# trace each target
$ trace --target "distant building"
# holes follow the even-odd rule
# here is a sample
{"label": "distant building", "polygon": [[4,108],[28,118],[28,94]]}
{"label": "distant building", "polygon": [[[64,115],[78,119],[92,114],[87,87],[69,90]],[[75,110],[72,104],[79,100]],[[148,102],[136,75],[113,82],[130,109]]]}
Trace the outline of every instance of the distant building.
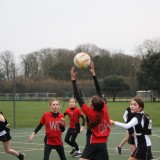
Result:
{"label": "distant building", "polygon": [[154,102],[156,100],[155,97],[154,92],[151,90],[147,90],[149,91],[136,91],[136,96],[138,96],[142,97],[143,101],[147,101]]}

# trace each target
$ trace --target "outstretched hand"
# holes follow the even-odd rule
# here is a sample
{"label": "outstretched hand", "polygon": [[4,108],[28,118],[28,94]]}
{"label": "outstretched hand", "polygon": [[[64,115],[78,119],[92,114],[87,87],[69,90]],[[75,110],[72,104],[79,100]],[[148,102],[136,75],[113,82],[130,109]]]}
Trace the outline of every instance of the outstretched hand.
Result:
{"label": "outstretched hand", "polygon": [[72,66],[71,70],[70,74],[71,72],[71,80],[76,80],[76,75],[77,73],[74,66],[73,68]]}
{"label": "outstretched hand", "polygon": [[28,140],[29,140],[30,143],[32,143],[32,141],[35,135],[35,132],[33,132],[30,136]]}
{"label": "outstretched hand", "polygon": [[115,124],[115,121],[111,119],[110,118],[110,123],[113,124]]}
{"label": "outstretched hand", "polygon": [[60,124],[64,126],[65,122],[65,119],[63,118],[60,119]]}
{"label": "outstretched hand", "polygon": [[95,77],[95,70],[93,61],[91,61],[89,71],[90,69],[90,71],[93,77],[94,75]]}

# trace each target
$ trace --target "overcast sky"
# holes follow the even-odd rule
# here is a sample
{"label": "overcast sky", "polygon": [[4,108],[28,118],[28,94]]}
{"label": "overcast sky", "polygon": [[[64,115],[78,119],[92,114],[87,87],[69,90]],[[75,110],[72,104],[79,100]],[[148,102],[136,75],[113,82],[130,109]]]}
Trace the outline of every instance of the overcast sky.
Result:
{"label": "overcast sky", "polygon": [[116,50],[121,50],[127,54],[134,54],[135,47],[147,39],[152,39],[160,37],[160,0],[0,0],[0,52],[7,50],[13,51],[17,58],[21,55],[49,47],[52,48],[59,48],[74,49],[80,44],[92,43],[101,48],[107,49],[111,51]]}

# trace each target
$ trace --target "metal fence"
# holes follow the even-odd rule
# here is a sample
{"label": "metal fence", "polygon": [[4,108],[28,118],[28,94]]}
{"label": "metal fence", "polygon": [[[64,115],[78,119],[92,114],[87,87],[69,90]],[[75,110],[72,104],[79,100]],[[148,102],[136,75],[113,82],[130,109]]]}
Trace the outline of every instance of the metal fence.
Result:
{"label": "metal fence", "polygon": [[[37,93],[39,92],[31,93],[0,93],[0,101],[48,101],[53,98],[55,97],[59,99],[64,101],[69,100],[69,98],[73,97],[73,94],[71,92],[67,92],[67,91],[62,95],[64,96],[60,96],[56,93],[48,93],[50,92],[42,93]],[[131,94],[127,94],[129,95],[125,94],[127,93],[123,94],[121,93],[116,96],[115,101],[130,101],[131,97],[132,98]],[[159,99],[155,97],[154,100],[152,98],[148,98],[142,97],[144,101],[149,101],[151,102],[159,101]],[[82,92],[82,97],[86,100],[90,100],[93,94],[91,96],[90,94],[86,95]],[[107,99],[107,101],[113,101],[113,98],[110,93],[109,95],[105,95]]]}
{"label": "metal fence", "polygon": [[15,95],[12,93],[0,93],[0,100],[7,101],[15,100],[18,101],[34,101],[39,100],[37,101],[43,100],[41,101],[52,99],[50,98],[56,97],[56,93],[16,93]]}

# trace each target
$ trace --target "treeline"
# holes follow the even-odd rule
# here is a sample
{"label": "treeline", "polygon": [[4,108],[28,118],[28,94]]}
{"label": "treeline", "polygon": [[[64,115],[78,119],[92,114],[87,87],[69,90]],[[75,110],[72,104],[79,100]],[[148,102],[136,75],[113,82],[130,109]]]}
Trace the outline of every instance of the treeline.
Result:
{"label": "treeline", "polygon": [[[150,57],[154,55],[157,55],[153,63],[159,59],[160,52],[159,51],[160,45],[157,46],[158,41],[147,40],[141,45],[137,49],[137,54],[133,56],[125,54],[120,51],[112,52],[112,53],[108,50],[100,48],[93,44],[85,44],[77,46],[75,50],[47,48],[37,51],[23,55],[21,55],[21,61],[18,67],[14,62],[14,54],[10,51],[4,51],[0,53],[0,93],[9,93],[13,91],[13,79],[15,75],[16,92],[20,93],[45,92],[58,92],[60,87],[62,92],[69,89],[70,83],[70,70],[73,65],[73,59],[76,54],[80,52],[85,52],[89,54],[95,65],[97,76],[103,86],[103,88],[108,87],[103,84],[104,80],[108,77],[121,77],[128,86],[124,88],[124,90],[131,89],[135,91],[139,89],[152,89],[156,90],[155,85],[153,89],[151,85],[150,84],[149,88],[146,85],[147,83],[144,76],[149,76],[149,74],[145,75],[146,69],[146,64],[142,63],[146,60],[145,59]],[[85,86],[89,87],[92,82],[91,76],[89,73],[88,69],[84,70],[77,70],[78,74],[78,80]],[[154,68],[154,71],[156,67],[160,68],[158,65]],[[160,70],[156,69],[156,73]],[[145,84],[141,81],[144,80]],[[141,79],[141,75],[143,78]],[[159,79],[155,80],[158,81]]]}
{"label": "treeline", "polygon": [[[7,51],[1,52],[0,57],[1,62],[0,69],[1,67],[0,76],[1,74],[0,79],[3,80],[9,80],[13,78],[13,70],[15,67],[16,71],[16,77],[22,76],[23,77],[28,78],[33,80],[37,78],[37,77],[42,79],[48,77],[55,79],[67,80],[70,70],[71,66],[73,66],[73,59],[75,55],[76,54],[80,52],[86,52],[90,55],[92,60],[94,61],[98,76],[101,78],[114,74],[119,75],[125,76],[127,77],[131,75],[132,66],[133,67],[134,67],[138,66],[140,62],[140,58],[137,56],[132,56],[124,54],[121,52],[111,53],[110,51],[103,49],[101,49],[96,46],[92,44],[85,44],[87,45],[82,45],[78,46],[75,50],[59,49],[54,49],[50,48],[44,49],[23,55],[21,55],[21,57],[20,66],[16,66],[14,62],[14,55],[11,51]],[[83,74],[81,78],[86,79],[89,77],[85,74]]]}

